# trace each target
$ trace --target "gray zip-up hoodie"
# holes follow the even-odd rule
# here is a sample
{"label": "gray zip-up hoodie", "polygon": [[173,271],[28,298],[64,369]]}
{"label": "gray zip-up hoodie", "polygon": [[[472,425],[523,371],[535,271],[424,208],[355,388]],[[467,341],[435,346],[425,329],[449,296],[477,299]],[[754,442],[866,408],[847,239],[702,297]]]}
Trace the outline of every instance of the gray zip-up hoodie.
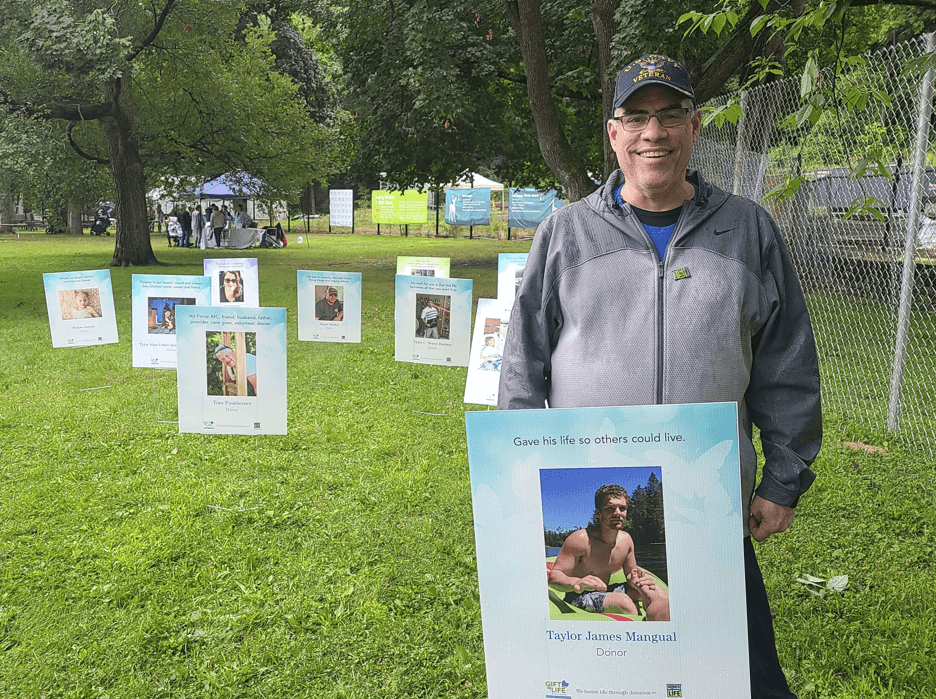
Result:
{"label": "gray zip-up hoodie", "polygon": [[809,466],[821,445],[820,387],[815,343],[805,301],[788,252],[775,223],[763,208],[745,198],[729,195],[690,172],[686,178],[696,186],[696,198],[685,202],[663,261],[629,205],[620,206],[613,195],[625,179],[617,170],[597,192],[557,211],[539,225],[512,312],[501,371],[498,404],[501,409],[583,407],[737,401],[739,410],[744,532],[757,471],[751,423],[759,428],[766,463],[756,493],[770,502],[793,506],[816,478]]}

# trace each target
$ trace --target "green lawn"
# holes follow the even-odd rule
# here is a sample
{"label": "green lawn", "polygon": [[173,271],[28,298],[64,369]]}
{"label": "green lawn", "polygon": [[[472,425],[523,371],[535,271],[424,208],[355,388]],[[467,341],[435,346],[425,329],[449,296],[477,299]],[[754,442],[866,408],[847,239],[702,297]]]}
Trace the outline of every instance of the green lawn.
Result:
{"label": "green lawn", "polygon": [[[237,251],[232,255],[260,257],[261,302],[288,308],[289,435],[265,438],[179,435],[174,420],[175,373],[130,367],[130,276],[136,272],[198,274],[205,252],[164,247],[152,238],[163,268],[111,270],[121,343],[79,350],[51,348],[41,273],[104,268],[112,255],[113,238],[0,235],[0,383],[7,397],[0,409],[0,697],[165,697],[366,698],[486,696],[462,399],[466,369],[399,364],[393,361],[393,281],[396,255],[451,256],[453,276],[474,279],[474,298],[496,296],[496,253],[526,251],[530,242],[360,235],[315,235],[284,250]],[[919,699],[936,695],[936,575],[936,487],[933,464],[890,444],[888,455],[852,450],[841,443],[855,426],[830,413],[825,446],[815,467],[819,476],[790,531],[758,546],[775,612],[781,660],[800,697]],[[363,272],[363,342],[359,345],[300,343],[295,336],[297,269]],[[849,575],[848,588],[816,598],[796,578]],[[108,383],[114,388],[79,392],[79,388]],[[205,506],[254,507],[240,513]]]}

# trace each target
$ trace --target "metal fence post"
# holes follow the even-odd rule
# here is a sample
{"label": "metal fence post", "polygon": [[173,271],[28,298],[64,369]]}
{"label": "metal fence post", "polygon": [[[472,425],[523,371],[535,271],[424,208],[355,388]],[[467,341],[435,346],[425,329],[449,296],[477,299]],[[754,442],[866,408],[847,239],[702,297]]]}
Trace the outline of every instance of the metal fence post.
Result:
{"label": "metal fence post", "polygon": [[[899,428],[901,395],[905,370],[909,329],[911,318],[915,269],[915,261],[921,222],[921,208],[920,193],[923,187],[932,109],[934,71],[931,67],[926,72],[921,83],[909,206],[909,213],[905,239],[903,265],[893,366],[891,375],[887,421],[887,430],[894,431]],[[935,34],[929,34],[926,38],[926,53],[932,53],[936,47]]]}
{"label": "metal fence post", "polygon": [[736,142],[734,169],[732,187],[732,193],[737,196],[742,194],[743,190],[744,174],[744,154],[748,147],[747,125],[748,95],[747,90],[743,90],[740,96],[740,102],[742,109],[742,115],[738,123]]}

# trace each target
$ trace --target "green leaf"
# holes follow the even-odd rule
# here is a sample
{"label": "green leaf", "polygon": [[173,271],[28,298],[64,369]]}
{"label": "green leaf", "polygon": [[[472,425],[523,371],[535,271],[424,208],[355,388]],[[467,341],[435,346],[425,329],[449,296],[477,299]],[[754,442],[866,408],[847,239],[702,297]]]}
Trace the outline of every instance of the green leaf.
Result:
{"label": "green leaf", "polygon": [[816,61],[815,56],[811,55],[808,59],[801,78],[800,87],[801,98],[804,98],[812,92],[815,86],[818,75],[818,67]]}
{"label": "green leaf", "polygon": [[751,24],[750,28],[750,32],[752,37],[756,36],[763,28],[770,19],[770,15],[761,15],[754,20]]}
{"label": "green leaf", "polygon": [[727,22],[727,17],[723,14],[719,14],[714,17],[712,27],[718,37],[721,33]]}
{"label": "green leaf", "polygon": [[841,575],[839,576],[835,576],[829,579],[826,586],[830,590],[838,592],[844,591],[848,585],[849,579],[848,575]]}

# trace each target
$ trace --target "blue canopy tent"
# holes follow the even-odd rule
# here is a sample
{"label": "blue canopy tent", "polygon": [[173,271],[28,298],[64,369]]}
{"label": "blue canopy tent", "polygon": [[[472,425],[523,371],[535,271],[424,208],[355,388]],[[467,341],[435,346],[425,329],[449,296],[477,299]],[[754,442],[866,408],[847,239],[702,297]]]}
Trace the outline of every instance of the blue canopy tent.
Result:
{"label": "blue canopy tent", "polygon": [[183,198],[190,200],[198,200],[200,207],[203,201],[207,199],[208,203],[237,200],[244,205],[245,210],[250,218],[257,219],[256,205],[255,198],[261,194],[264,188],[263,182],[243,172],[227,173],[183,194]]}
{"label": "blue canopy tent", "polygon": [[260,194],[264,186],[262,182],[244,173],[228,173],[208,182],[197,188],[190,193],[191,198],[208,199],[250,199]]}

